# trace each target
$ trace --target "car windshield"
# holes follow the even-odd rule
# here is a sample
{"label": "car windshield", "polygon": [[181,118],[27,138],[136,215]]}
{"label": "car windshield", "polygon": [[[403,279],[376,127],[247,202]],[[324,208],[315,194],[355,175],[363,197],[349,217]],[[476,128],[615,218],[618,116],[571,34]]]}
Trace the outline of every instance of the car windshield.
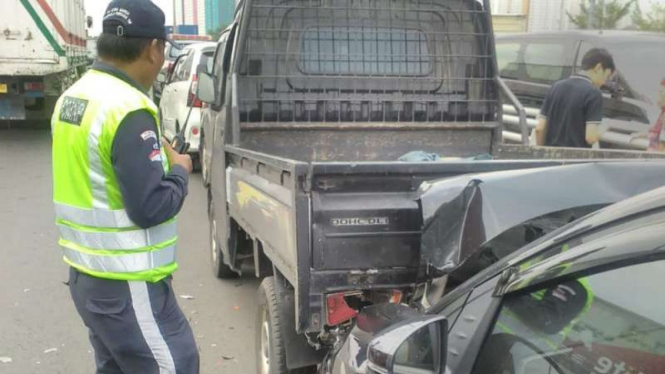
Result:
{"label": "car windshield", "polygon": [[619,43],[609,48],[614,58],[618,70],[625,78],[629,87],[634,92],[636,97],[648,103],[653,104],[658,103],[660,84],[661,80],[665,78],[665,67],[662,62],[665,61],[665,49],[662,42],[637,42],[633,41],[628,43]]}

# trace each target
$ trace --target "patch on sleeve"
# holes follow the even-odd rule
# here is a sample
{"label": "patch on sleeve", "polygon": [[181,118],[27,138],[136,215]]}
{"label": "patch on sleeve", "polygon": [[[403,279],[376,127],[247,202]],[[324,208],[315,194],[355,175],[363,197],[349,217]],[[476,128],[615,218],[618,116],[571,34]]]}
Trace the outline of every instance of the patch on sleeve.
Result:
{"label": "patch on sleeve", "polygon": [[149,131],[145,131],[140,135],[143,140],[145,141],[152,138],[157,140],[157,136],[155,132],[151,130],[147,130]]}
{"label": "patch on sleeve", "polygon": [[161,162],[162,161],[162,157],[160,151],[158,150],[153,150],[148,156],[151,161],[157,161]]}
{"label": "patch on sleeve", "polygon": [[70,124],[80,126],[86,109],[88,104],[88,100],[71,97],[68,96],[64,98],[61,106],[59,120]]}

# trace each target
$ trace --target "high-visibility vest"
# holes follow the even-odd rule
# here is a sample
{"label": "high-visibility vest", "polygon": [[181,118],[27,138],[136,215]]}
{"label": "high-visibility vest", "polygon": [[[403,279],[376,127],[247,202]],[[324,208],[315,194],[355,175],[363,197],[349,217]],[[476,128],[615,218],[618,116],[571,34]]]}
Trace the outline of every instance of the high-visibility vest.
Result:
{"label": "high-visibility vest", "polygon": [[[101,278],[123,280],[138,280],[156,282],[177,270],[176,255],[177,230],[175,217],[159,225],[146,229],[139,228],[128,216],[112,164],[112,145],[118,126],[129,113],[139,110],[146,110],[151,113],[158,124],[157,107],[145,94],[128,83],[109,74],[91,69],[59,98],[52,119],[54,200],[57,226],[60,233],[59,243],[66,263],[80,271]],[[168,158],[160,146],[159,155],[155,154],[155,160],[160,158],[165,172],[169,170]],[[141,136],[152,137],[160,144],[158,125],[155,132],[146,132]]]}

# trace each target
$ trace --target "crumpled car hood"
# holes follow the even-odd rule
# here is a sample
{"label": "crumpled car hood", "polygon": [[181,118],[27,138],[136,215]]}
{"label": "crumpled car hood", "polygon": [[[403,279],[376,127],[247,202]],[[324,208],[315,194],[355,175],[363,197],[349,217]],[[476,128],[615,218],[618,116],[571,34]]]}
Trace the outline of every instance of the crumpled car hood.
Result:
{"label": "crumpled car hood", "polygon": [[430,277],[445,275],[457,268],[485,243],[514,226],[547,214],[573,208],[594,205],[611,204],[665,185],[665,161],[632,161],[628,162],[609,162],[578,164],[521,170],[495,172],[462,176],[449,179],[422,183],[418,199],[421,205],[424,226],[421,243],[421,263],[425,264]]}

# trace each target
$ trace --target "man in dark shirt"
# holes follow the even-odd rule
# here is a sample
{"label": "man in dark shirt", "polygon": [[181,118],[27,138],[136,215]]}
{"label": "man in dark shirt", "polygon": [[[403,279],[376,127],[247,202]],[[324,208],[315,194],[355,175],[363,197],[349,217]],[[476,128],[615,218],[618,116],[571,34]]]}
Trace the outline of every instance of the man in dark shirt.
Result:
{"label": "man in dark shirt", "polygon": [[536,130],[536,144],[543,146],[589,148],[600,140],[599,126],[602,122],[603,110],[603,97],[600,89],[615,71],[615,65],[612,57],[607,50],[595,48],[587,52],[582,61],[582,71],[568,78],[553,85],[544,101]]}

